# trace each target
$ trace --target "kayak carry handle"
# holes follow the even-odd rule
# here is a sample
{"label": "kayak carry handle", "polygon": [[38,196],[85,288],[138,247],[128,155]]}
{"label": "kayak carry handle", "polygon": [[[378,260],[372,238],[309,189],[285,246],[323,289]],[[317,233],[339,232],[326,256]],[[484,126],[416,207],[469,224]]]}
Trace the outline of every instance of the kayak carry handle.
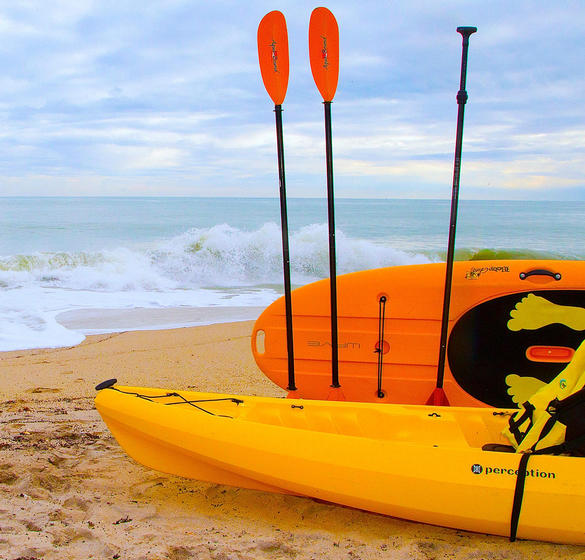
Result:
{"label": "kayak carry handle", "polygon": [[104,381],[95,386],[95,390],[98,391],[111,387],[117,383],[117,379],[111,379]]}
{"label": "kayak carry handle", "polygon": [[556,273],[549,270],[543,269],[537,269],[526,272],[520,272],[519,277],[522,281],[532,276],[548,276],[552,278],[557,281],[561,280],[562,276],[560,273],[556,272]]}

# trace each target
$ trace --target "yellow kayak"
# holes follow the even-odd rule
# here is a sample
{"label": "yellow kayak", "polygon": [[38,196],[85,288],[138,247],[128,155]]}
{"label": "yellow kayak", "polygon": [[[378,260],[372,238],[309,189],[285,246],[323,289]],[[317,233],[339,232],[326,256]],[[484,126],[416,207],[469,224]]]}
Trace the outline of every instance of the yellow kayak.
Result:
{"label": "yellow kayak", "polygon": [[[585,458],[541,455],[532,456],[525,470],[523,495],[516,496],[520,453],[482,450],[485,444],[508,444],[501,434],[512,411],[481,408],[440,407],[284,399],[118,386],[113,381],[100,384],[95,406],[117,440],[130,456],[148,467],[171,474],[223,484],[310,497],[414,521],[477,532],[508,536],[530,539],[585,545]],[[517,523],[511,522],[514,503],[517,510]]]}

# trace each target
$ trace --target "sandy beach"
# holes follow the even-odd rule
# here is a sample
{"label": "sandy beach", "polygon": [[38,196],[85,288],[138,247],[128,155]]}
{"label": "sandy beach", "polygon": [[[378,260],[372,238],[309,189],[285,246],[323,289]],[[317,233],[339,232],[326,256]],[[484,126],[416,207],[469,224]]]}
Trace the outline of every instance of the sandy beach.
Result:
{"label": "sandy beach", "polygon": [[285,393],[266,379],[255,364],[250,351],[251,321],[157,331],[134,331],[89,336],[82,344],[69,348],[4,352],[0,357],[0,560],[66,559],[210,559],[214,560],[283,559],[451,559],[585,559],[585,548],[524,541],[511,543],[504,538],[474,534],[418,524],[298,497],[275,495],[187,480],[152,471],[132,461],[113,440],[93,406],[94,385],[113,376],[125,384],[274,396],[281,396]]}

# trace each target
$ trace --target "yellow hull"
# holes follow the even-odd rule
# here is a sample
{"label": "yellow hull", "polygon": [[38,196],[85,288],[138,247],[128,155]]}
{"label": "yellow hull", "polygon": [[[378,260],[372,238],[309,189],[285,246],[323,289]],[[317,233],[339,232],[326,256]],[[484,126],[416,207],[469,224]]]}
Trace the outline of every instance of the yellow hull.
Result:
{"label": "yellow hull", "polygon": [[[471,531],[508,536],[517,471],[520,455],[482,450],[484,443],[506,443],[501,435],[509,412],[478,408],[437,407],[281,399],[115,386],[98,392],[95,405],[114,436],[131,457],[150,468],[184,477],[267,491],[296,494],[415,521]],[[517,536],[521,538],[585,545],[585,458],[536,456],[530,458]],[[184,401],[198,401],[194,407]]]}

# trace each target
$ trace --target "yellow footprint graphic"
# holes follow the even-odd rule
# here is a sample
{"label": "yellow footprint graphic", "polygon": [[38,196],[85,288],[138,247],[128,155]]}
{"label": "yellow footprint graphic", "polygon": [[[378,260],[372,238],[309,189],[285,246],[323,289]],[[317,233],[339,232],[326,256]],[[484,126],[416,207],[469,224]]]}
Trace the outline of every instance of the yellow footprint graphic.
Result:
{"label": "yellow footprint graphic", "polygon": [[546,385],[543,381],[533,377],[523,377],[516,374],[511,374],[505,377],[505,381],[508,386],[507,392],[511,397],[514,403],[521,405],[525,402],[542,387]]}
{"label": "yellow footprint graphic", "polygon": [[[534,330],[556,323],[562,324],[576,331],[585,330],[585,309],[580,307],[558,305],[534,294],[527,294],[515,307],[510,313],[511,318],[506,325],[511,331]],[[508,393],[516,404],[520,405],[525,402],[541,388],[546,384],[534,377],[522,377],[515,374],[506,375],[505,381],[508,386]]]}
{"label": "yellow footprint graphic", "polygon": [[585,309],[580,307],[566,306],[555,304],[542,297],[533,294],[529,294],[520,301],[510,313],[511,318],[507,324],[508,328],[513,331],[528,330],[535,330],[551,324],[558,323],[563,324],[576,331],[585,330]]}

